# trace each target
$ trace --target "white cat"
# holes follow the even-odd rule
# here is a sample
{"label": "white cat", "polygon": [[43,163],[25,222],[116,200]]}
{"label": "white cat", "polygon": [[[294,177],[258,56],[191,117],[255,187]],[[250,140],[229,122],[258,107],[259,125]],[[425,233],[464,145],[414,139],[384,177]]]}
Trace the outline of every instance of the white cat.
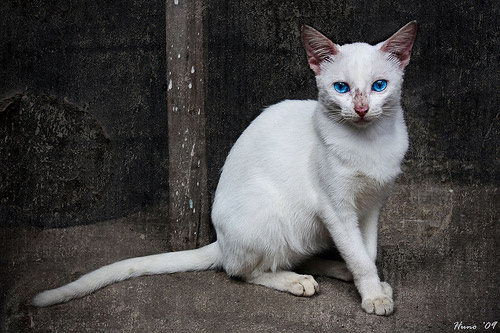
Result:
{"label": "white cat", "polygon": [[[370,314],[387,315],[393,312],[392,290],[389,284],[380,281],[375,264],[377,248],[377,222],[379,213],[393,181],[400,172],[400,165],[408,146],[408,137],[400,101],[404,67],[409,63],[411,50],[416,34],[416,23],[411,21],[387,40],[374,46],[363,43],[337,45],[309,26],[302,28],[302,40],[307,53],[309,65],[315,74],[319,93],[318,101],[284,101],[270,107],[254,120],[237,141],[228,156],[218,185],[212,211],[212,219],[217,235],[217,241],[200,249],[167,253],[125,260],[98,269],[65,286],[40,293],[32,300],[35,306],[47,306],[83,296],[111,283],[137,276],[195,270],[224,269],[228,275],[239,277],[245,281],[302,296],[310,296],[318,292],[318,285],[312,276],[298,274],[290,271],[299,266],[308,273],[329,276],[354,282],[361,296],[363,309]],[[335,245],[346,263],[311,258],[315,254]]]}

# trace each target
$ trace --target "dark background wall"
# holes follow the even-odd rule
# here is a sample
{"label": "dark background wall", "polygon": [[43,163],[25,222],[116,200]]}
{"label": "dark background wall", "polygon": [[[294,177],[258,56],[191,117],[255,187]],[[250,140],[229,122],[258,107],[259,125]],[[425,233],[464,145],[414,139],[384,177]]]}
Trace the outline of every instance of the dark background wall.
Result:
{"label": "dark background wall", "polygon": [[[20,225],[63,226],[89,223],[126,215],[161,203],[167,196],[168,189],[166,112],[165,107],[165,14],[163,2],[41,2],[5,1],[0,8],[2,16],[0,94],[5,97],[21,96],[0,114],[0,225]],[[423,181],[471,185],[498,184],[500,174],[498,101],[500,36],[497,27],[499,7],[494,1],[424,1],[374,2],[369,6],[359,1],[290,1],[283,3],[268,1],[208,1],[206,31],[208,58],[206,106],[209,192],[213,194],[225,156],[238,136],[263,107],[287,98],[315,98],[314,76],[307,66],[299,35],[301,24],[311,24],[339,44],[357,41],[378,42],[386,38],[408,21],[415,19],[419,21],[419,33],[406,75],[404,101],[412,145],[405,163],[405,173],[400,182],[409,183]]]}
{"label": "dark background wall", "polygon": [[166,74],[165,61],[165,14],[164,1],[1,1],[0,13],[0,100],[18,95],[15,103],[0,113],[0,225],[64,226],[89,223],[126,215],[165,199],[168,186],[167,155],[167,117],[165,107]]}

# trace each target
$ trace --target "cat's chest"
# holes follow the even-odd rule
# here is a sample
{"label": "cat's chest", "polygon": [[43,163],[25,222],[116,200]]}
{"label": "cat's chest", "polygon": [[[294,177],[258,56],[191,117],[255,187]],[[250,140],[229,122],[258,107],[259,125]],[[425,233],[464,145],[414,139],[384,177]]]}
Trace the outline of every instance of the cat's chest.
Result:
{"label": "cat's chest", "polygon": [[352,146],[347,149],[341,149],[331,152],[329,157],[330,161],[329,165],[330,169],[333,173],[340,173],[340,176],[350,182],[356,187],[377,188],[393,182],[401,171],[400,167],[404,152],[402,148],[398,150],[393,147],[373,144],[374,145],[360,147]]}
{"label": "cat's chest", "polygon": [[374,184],[384,185],[393,182],[401,170],[400,166],[408,147],[408,137],[405,124],[401,117],[391,122],[385,119],[372,127],[364,129],[353,129],[324,119],[322,113],[317,113],[316,129],[322,142],[320,145],[322,153],[320,159],[324,158],[326,162],[326,173],[331,173],[327,176],[335,178],[347,179],[357,184],[365,184],[369,188]]}
{"label": "cat's chest", "polygon": [[327,173],[328,180],[324,180],[329,183],[328,190],[328,197],[335,202],[349,202],[362,211],[366,208],[372,207],[384,199],[395,179],[399,173],[399,167],[394,166],[382,165],[375,166],[376,161],[365,161],[365,164],[353,164],[351,159],[348,163],[337,158],[334,162],[330,164]]}
{"label": "cat's chest", "polygon": [[383,198],[386,192],[392,181],[384,180],[386,181],[382,182],[377,179],[358,171],[351,175],[346,181],[347,186],[349,195],[354,202],[357,207],[370,206],[378,201]]}
{"label": "cat's chest", "polygon": [[405,148],[404,143],[399,147],[393,143],[392,145],[377,143],[360,145],[355,142],[342,142],[338,139],[335,144],[324,146],[320,171],[320,184],[328,184],[322,188],[327,191],[327,197],[335,202],[350,202],[359,209],[364,210],[364,207],[372,207],[383,199],[399,173],[401,161],[404,155]]}

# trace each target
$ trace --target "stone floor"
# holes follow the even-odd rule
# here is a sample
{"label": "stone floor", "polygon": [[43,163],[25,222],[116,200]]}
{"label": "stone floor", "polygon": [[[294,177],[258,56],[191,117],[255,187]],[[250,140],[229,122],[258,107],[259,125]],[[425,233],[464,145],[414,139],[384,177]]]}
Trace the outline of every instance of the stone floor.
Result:
{"label": "stone floor", "polygon": [[140,214],[112,221],[62,229],[0,228],[1,320],[0,331],[11,332],[327,332],[448,332],[458,328],[467,332],[466,326],[476,325],[478,331],[500,331],[500,323],[492,327],[500,318],[500,266],[499,189],[493,186],[452,187],[445,185],[419,185],[399,185],[381,217],[378,266],[380,273],[394,288],[396,309],[394,315],[383,317],[365,314],[360,307],[360,299],[353,284],[319,277],[320,293],[310,298],[301,298],[229,278],[222,272],[195,272],[137,278],[107,287],[89,296],[68,303],[40,309],[30,306],[30,300],[37,292],[69,282],[84,273],[108,263],[125,258],[162,252],[166,244],[159,227],[149,222],[141,222]]}

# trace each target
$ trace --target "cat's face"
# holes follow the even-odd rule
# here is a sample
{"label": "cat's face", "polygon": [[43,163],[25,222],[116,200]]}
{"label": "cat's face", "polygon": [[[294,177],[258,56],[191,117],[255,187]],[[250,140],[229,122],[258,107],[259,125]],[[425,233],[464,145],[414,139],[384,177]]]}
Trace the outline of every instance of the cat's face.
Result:
{"label": "cat's face", "polygon": [[319,98],[322,104],[326,106],[331,116],[358,126],[366,126],[377,119],[384,116],[393,116],[393,111],[399,104],[400,95],[403,78],[403,72],[398,63],[388,53],[380,51],[378,47],[362,43],[338,46],[339,51],[336,55],[332,56],[332,60],[321,62],[320,73],[316,76],[319,92]]}
{"label": "cat's face", "polygon": [[338,46],[315,30],[309,27],[303,28],[302,37],[307,52],[310,66],[316,74],[319,94],[319,101],[327,108],[329,117],[339,122],[344,122],[359,127],[365,127],[383,117],[392,117],[398,108],[403,77],[404,67],[408,64],[411,50],[416,33],[416,24],[411,22],[386,41],[373,46],[365,43],[357,43]]}

